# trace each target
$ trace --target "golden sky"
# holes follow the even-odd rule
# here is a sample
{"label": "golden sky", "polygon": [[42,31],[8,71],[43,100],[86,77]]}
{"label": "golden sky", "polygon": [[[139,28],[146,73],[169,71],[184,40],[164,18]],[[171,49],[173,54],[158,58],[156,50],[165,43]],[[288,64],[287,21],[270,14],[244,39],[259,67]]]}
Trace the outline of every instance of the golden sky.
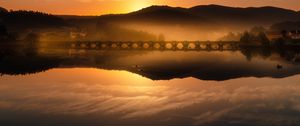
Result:
{"label": "golden sky", "polygon": [[22,9],[23,10],[32,10],[45,12],[54,14],[67,15],[99,15],[113,13],[125,13],[141,9],[142,8],[153,5],[164,5],[184,7],[190,7],[198,5],[217,4],[221,5],[238,7],[261,6],[274,6],[296,10],[300,10],[300,4],[299,0],[0,0],[0,6],[9,9],[18,10]]}

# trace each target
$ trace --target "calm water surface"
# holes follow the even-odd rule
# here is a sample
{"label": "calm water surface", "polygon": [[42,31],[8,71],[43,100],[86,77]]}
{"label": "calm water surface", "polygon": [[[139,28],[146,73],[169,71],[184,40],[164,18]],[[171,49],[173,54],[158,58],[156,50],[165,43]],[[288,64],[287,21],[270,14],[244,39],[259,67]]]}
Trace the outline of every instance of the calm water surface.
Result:
{"label": "calm water surface", "polygon": [[203,126],[207,125],[214,126],[242,125],[247,126],[259,125],[263,126],[278,125],[300,125],[300,57],[298,53],[292,52],[269,52],[253,50],[233,51],[213,51],[209,52],[185,51],[99,51],[73,50],[41,50],[38,54],[32,56],[20,55],[6,55],[1,57],[0,98],[0,125],[11,126],[19,125],[48,126],[84,126],[139,125],[188,126]]}

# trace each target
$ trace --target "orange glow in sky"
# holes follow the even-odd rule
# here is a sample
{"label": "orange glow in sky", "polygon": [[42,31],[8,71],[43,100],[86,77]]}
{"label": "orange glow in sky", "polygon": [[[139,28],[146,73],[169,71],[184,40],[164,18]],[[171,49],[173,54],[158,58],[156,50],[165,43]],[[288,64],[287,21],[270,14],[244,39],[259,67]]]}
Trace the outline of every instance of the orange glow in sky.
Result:
{"label": "orange glow in sky", "polygon": [[0,0],[0,6],[7,9],[20,10],[32,10],[45,12],[53,14],[68,15],[98,15],[114,13],[126,13],[134,11],[153,5],[166,5],[180,7],[190,7],[198,5],[216,4],[221,5],[239,7],[248,7],[252,6],[256,7],[261,6],[274,6],[279,7],[296,10],[300,10],[300,4],[299,0]]}

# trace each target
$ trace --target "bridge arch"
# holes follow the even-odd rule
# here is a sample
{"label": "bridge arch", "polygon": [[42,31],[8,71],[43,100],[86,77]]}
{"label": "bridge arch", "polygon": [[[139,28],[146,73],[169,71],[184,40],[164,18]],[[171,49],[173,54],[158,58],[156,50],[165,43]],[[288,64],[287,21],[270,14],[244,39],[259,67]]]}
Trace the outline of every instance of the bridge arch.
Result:
{"label": "bridge arch", "polygon": [[176,48],[182,50],[184,48],[184,44],[180,42],[181,43],[177,43],[176,47],[178,47]]}
{"label": "bridge arch", "polygon": [[143,43],[143,48],[145,49],[149,49],[150,48],[150,44],[148,43]]}
{"label": "bridge arch", "polygon": [[166,49],[172,49],[173,48],[173,44],[171,43],[166,43],[165,46]]}
{"label": "bridge arch", "polygon": [[193,43],[189,43],[188,45],[188,49],[196,49],[196,44],[192,42]]}
{"label": "bridge arch", "polygon": [[97,44],[95,43],[91,43],[90,46],[90,48],[95,49],[97,46]]}
{"label": "bridge arch", "polygon": [[162,46],[158,43],[156,43],[152,46],[156,49],[160,49],[161,47]]}
{"label": "bridge arch", "polygon": [[121,43],[121,48],[126,49],[129,47],[128,44],[129,43],[123,43],[122,45]]}
{"label": "bridge arch", "polygon": [[134,49],[136,49],[140,46],[136,43],[134,43],[130,46]]}

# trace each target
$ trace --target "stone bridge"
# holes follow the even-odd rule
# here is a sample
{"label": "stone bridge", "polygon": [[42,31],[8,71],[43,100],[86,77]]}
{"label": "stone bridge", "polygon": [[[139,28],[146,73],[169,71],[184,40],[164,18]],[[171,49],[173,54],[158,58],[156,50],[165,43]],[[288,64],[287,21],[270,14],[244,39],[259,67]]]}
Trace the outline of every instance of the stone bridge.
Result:
{"label": "stone bridge", "polygon": [[181,51],[179,50],[186,51],[193,51],[198,50],[198,51],[202,50],[213,51],[234,50],[238,50],[239,48],[239,44],[240,43],[231,41],[232,42],[226,41],[211,42],[209,41],[182,41],[184,42],[177,41],[167,42],[169,41],[159,42],[143,42],[115,42],[109,41],[105,42],[99,41],[85,41],[87,42],[81,41],[83,42],[71,42],[69,43],[69,47],[73,49],[77,49],[98,50],[166,50]]}

